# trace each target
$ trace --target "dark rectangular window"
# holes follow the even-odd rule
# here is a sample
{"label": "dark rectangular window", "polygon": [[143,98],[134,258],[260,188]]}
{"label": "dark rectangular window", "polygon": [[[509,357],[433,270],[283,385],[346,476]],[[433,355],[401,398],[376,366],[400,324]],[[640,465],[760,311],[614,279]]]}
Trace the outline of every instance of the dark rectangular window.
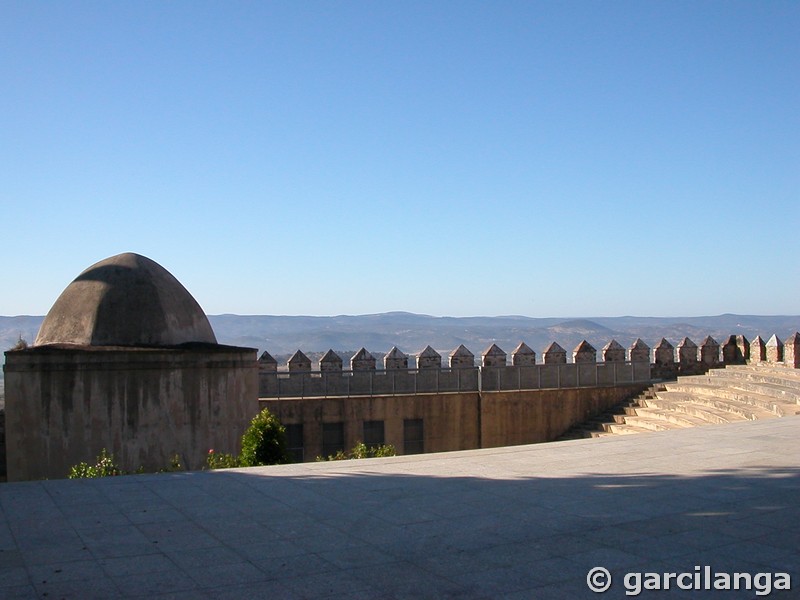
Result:
{"label": "dark rectangular window", "polygon": [[287,448],[291,457],[293,462],[298,463],[304,462],[303,424],[285,424],[287,443]]}
{"label": "dark rectangular window", "polygon": [[375,421],[363,421],[363,443],[369,447],[384,445],[384,421],[380,420]]}
{"label": "dark rectangular window", "polygon": [[344,424],[341,422],[323,423],[323,439],[322,450],[324,458],[333,455],[340,451],[344,451]]}
{"label": "dark rectangular window", "polygon": [[404,448],[403,453],[407,455],[410,454],[420,454],[424,452],[424,428],[422,419],[404,419]]}

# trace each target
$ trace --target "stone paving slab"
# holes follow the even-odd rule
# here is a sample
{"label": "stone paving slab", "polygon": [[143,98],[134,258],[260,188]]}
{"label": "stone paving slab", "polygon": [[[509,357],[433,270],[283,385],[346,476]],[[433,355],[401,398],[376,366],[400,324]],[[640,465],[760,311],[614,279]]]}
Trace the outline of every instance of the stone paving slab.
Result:
{"label": "stone paving slab", "polygon": [[[789,573],[793,590],[773,592],[771,596],[800,599],[800,416],[648,434],[406,457],[217,471],[0,484],[0,598],[333,598],[626,598],[625,574],[643,572],[695,573],[696,567],[710,566],[713,572]],[[764,587],[737,591],[674,589],[667,591],[642,590],[638,598],[761,598]],[[586,572],[600,565],[612,573],[613,587],[602,596],[587,589]]]}

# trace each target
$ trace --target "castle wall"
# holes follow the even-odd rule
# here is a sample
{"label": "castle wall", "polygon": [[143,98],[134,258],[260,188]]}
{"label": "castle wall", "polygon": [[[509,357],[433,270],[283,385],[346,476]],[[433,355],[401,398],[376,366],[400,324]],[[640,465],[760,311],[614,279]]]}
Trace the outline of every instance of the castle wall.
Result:
{"label": "castle wall", "polygon": [[260,399],[261,408],[268,408],[285,426],[303,424],[304,461],[312,461],[318,456],[323,456],[323,423],[344,423],[344,448],[348,449],[364,439],[362,427],[364,421],[384,421],[385,443],[393,445],[402,454],[404,445],[403,432],[404,420],[422,419],[424,423],[424,452],[440,452],[478,448],[480,433],[479,406],[479,394],[475,392],[461,393],[429,394],[413,394],[385,396],[291,399]]}
{"label": "castle wall", "polygon": [[152,472],[169,465],[173,456],[177,453],[186,469],[200,469],[210,448],[222,448],[238,453],[241,435],[258,409],[258,384],[255,349],[205,346],[200,349],[87,348],[41,347],[7,352],[5,365],[8,481],[66,477],[71,466],[83,461],[91,463],[103,448],[114,454],[115,461],[123,470],[132,471],[140,467]]}
{"label": "castle wall", "polygon": [[494,447],[551,441],[573,426],[629,397],[635,396],[646,388],[646,384],[636,383],[606,387],[490,392],[392,395],[332,398],[260,399],[261,408],[267,407],[285,426],[302,425],[304,460],[311,461],[323,454],[323,424],[342,423],[344,431],[344,448],[348,449],[364,439],[363,424],[367,421],[384,421],[385,443],[394,445],[399,454],[404,454],[403,426],[405,420],[420,419],[424,422],[424,449],[426,453]]}
{"label": "castle wall", "polygon": [[325,397],[371,395],[493,391],[603,386],[651,381],[650,363],[644,362],[632,363],[611,361],[603,363],[564,363],[483,367],[442,368],[395,370],[282,372],[262,370],[259,374],[259,398]]}
{"label": "castle wall", "polygon": [[570,388],[540,390],[485,392],[481,394],[481,448],[487,448],[552,441],[572,427],[606,410],[628,398],[634,397],[646,389],[647,384],[629,384],[610,387]]}

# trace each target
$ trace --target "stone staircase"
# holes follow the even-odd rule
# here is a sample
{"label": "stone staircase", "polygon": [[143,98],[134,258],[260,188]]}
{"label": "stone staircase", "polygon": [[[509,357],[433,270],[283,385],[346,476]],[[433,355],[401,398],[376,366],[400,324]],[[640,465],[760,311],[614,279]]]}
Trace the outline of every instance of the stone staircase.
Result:
{"label": "stone staircase", "polygon": [[758,363],[746,365],[730,365],[723,369],[712,369],[706,375],[683,376],[674,381],[655,384],[634,400],[626,402],[566,432],[559,440],[659,431],[742,421],[775,418],[800,414],[800,370],[777,364]]}

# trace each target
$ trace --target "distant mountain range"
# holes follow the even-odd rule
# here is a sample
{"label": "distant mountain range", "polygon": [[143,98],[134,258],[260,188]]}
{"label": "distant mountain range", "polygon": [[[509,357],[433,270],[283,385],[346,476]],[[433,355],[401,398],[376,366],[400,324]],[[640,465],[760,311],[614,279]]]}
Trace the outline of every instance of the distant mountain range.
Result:
{"label": "distant mountain range", "polygon": [[[538,354],[554,340],[569,352],[585,339],[599,351],[613,338],[627,348],[639,337],[653,348],[663,336],[675,345],[685,336],[699,344],[709,334],[722,344],[730,334],[743,334],[750,340],[760,334],[765,340],[774,333],[783,339],[800,329],[800,316],[723,315],[700,317],[600,317],[573,319],[514,316],[480,317],[438,317],[402,312],[391,312],[368,315],[319,317],[311,316],[280,316],[210,315],[209,319],[220,343],[258,348],[259,353],[265,349],[281,362],[297,349],[301,349],[313,359],[328,349],[334,349],[346,359],[363,346],[379,359],[394,345],[411,355],[430,345],[444,356],[462,343],[477,356],[493,342],[509,353],[523,340]],[[43,318],[39,316],[0,317],[0,345],[3,350],[11,348],[21,336],[32,344]]]}

